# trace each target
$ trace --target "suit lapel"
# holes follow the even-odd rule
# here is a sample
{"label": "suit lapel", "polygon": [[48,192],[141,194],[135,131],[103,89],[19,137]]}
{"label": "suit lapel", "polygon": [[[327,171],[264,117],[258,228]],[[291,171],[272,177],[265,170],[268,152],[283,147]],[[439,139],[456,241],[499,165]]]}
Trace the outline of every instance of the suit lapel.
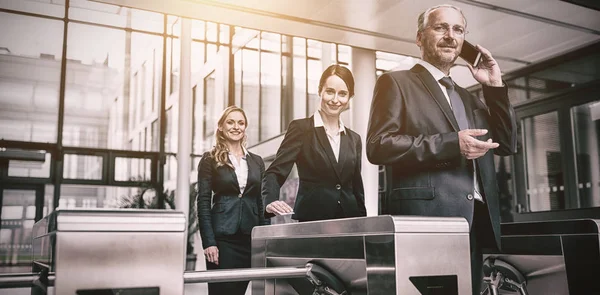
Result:
{"label": "suit lapel", "polygon": [[[353,143],[350,137],[348,130],[347,130],[340,136],[341,138],[340,147],[339,162],[337,166],[339,176],[341,181],[341,177],[344,171],[345,165],[348,159],[354,157],[355,150],[352,145]],[[345,169],[353,172],[353,169]]]}
{"label": "suit lapel", "polygon": [[424,67],[418,64],[410,70],[417,74],[418,78],[422,81],[426,88],[429,93],[434,99],[455,131],[459,131],[460,129],[450,106],[438,83]]}
{"label": "suit lapel", "polygon": [[334,170],[337,177],[340,178],[340,176],[337,168],[338,164],[333,153],[333,151],[330,144],[325,131],[324,127],[315,127],[315,130],[316,136],[319,142],[321,150],[324,151],[329,161],[330,165],[333,171]]}
{"label": "suit lapel", "polygon": [[249,188],[251,185],[251,179],[259,179],[259,177],[254,175],[254,172],[256,172],[260,170],[257,163],[254,161],[254,157],[249,153],[246,157],[247,167],[248,165],[248,170],[246,184],[244,191],[242,194],[246,194],[244,193],[249,190]]}
{"label": "suit lapel", "polygon": [[[239,191],[239,183],[237,177],[237,173],[236,175],[235,169],[231,160],[228,155],[228,157],[227,159],[229,164],[231,164],[231,167],[222,167],[228,170],[233,180],[233,184],[238,188]],[[240,193],[242,193],[241,191]]]}

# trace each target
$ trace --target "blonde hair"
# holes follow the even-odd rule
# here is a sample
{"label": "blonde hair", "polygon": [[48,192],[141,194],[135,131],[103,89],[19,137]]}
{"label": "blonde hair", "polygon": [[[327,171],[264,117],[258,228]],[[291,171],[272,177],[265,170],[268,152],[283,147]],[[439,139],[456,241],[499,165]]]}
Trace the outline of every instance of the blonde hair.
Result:
{"label": "blonde hair", "polygon": [[[229,163],[228,158],[229,150],[226,139],[222,131],[218,130],[224,123],[228,115],[234,112],[240,112],[244,117],[247,126],[248,122],[247,117],[243,109],[233,105],[226,108],[222,113],[217,123],[217,127],[215,131],[215,145],[209,154],[215,159],[218,167],[226,165],[232,168],[234,167]],[[241,144],[245,149],[247,141],[247,136],[245,132]]]}

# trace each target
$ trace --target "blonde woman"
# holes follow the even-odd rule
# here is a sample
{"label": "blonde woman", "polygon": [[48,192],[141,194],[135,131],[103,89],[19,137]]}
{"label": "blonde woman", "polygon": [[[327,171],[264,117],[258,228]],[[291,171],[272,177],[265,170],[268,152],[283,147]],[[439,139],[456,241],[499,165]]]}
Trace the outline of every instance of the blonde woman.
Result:
{"label": "blonde woman", "polygon": [[[247,268],[251,266],[250,260],[251,252],[251,231],[254,226],[268,224],[264,217],[263,206],[261,195],[261,179],[265,169],[264,163],[261,157],[247,151],[245,147],[246,141],[247,118],[243,109],[235,106],[230,106],[224,110],[218,121],[218,127],[215,133],[216,143],[213,149],[203,155],[198,168],[198,194],[197,198],[198,216],[207,269],[218,269]],[[219,294],[244,295],[249,281],[244,282],[214,283],[209,284],[209,294],[214,295]]]}

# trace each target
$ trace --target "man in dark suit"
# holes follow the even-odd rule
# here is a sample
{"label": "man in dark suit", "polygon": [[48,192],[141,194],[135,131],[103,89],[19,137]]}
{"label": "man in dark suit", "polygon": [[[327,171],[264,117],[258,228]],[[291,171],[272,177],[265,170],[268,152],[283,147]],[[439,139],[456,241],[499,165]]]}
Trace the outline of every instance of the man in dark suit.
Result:
{"label": "man in dark suit", "polygon": [[500,68],[488,50],[478,45],[476,49],[482,53],[481,62],[475,67],[468,65],[473,77],[482,85],[485,103],[454,83],[449,76],[450,69],[454,64],[461,50],[466,32],[466,20],[460,8],[448,5],[440,5],[428,9],[419,16],[416,43],[421,50],[422,60],[410,70],[385,73],[377,81],[372,102],[366,149],[368,158],[373,164],[386,165],[387,181],[386,197],[382,210],[385,214],[464,217],[470,224],[473,294],[479,294],[482,278],[482,247],[500,248],[500,230],[498,188],[496,179],[493,154],[508,155],[516,152],[516,124],[514,111],[509,102],[506,85],[502,81]]}

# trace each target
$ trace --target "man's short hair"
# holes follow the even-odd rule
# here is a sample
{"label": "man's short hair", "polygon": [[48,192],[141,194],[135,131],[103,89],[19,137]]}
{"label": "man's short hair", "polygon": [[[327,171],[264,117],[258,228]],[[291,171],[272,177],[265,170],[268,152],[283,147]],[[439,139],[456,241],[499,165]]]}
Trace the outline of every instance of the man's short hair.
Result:
{"label": "man's short hair", "polygon": [[461,13],[462,16],[465,23],[465,29],[467,24],[467,20],[464,14],[461,9],[455,6],[448,4],[443,4],[439,5],[433,6],[427,9],[419,15],[418,20],[418,31],[416,32],[420,32],[425,29],[428,24],[427,24],[430,13],[440,8],[451,8],[456,10]]}

